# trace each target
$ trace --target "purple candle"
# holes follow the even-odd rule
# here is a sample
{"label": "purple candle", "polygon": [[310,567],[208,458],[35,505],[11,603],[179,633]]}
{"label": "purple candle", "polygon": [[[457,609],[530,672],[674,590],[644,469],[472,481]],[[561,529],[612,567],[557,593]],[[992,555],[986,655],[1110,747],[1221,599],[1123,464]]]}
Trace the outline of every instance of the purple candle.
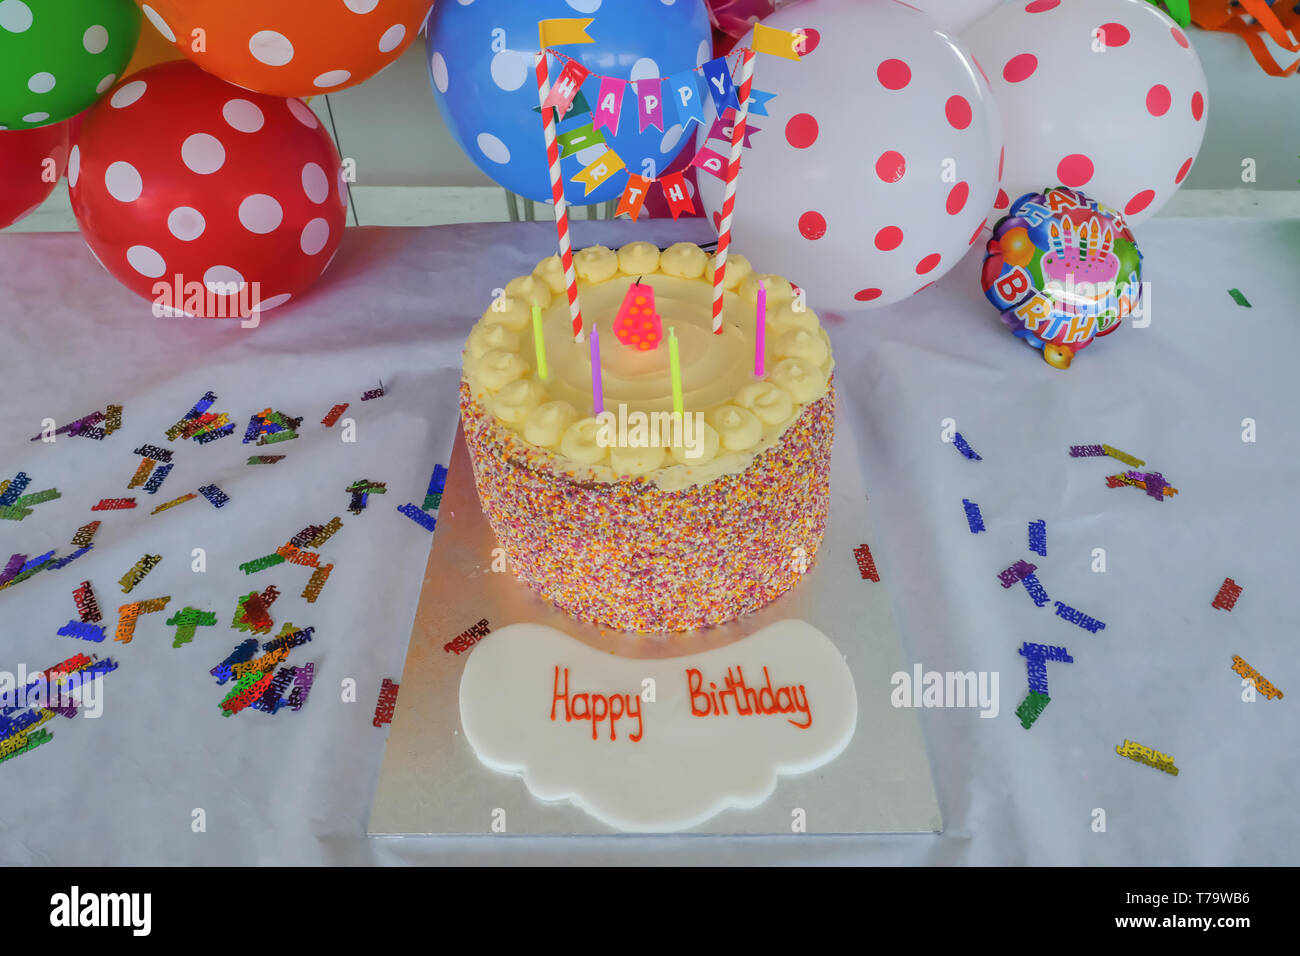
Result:
{"label": "purple candle", "polygon": [[757,306],[756,325],[756,348],[754,370],[755,377],[762,378],[765,374],[765,333],[767,302],[766,290],[760,279],[758,286],[756,308]]}
{"label": "purple candle", "polygon": [[590,332],[590,361],[591,367],[594,416],[599,416],[604,411],[603,392],[601,369],[598,330],[593,322]]}

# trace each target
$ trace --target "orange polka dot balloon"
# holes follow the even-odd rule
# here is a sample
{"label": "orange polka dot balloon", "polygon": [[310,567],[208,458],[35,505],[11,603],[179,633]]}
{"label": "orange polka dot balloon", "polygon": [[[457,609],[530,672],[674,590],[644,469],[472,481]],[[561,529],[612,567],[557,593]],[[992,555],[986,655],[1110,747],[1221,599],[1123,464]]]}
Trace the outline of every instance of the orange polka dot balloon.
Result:
{"label": "orange polka dot balloon", "polygon": [[137,0],[145,16],[177,49],[208,72],[248,90],[285,97],[304,96],[335,91],[363,82],[397,59],[415,39],[432,6],[432,0],[146,0]]}
{"label": "orange polka dot balloon", "polygon": [[344,232],[346,195],[341,161],[334,143],[316,115],[298,99],[268,96],[237,88],[182,60],[154,66],[124,78],[89,113],[68,159],[71,205],[87,244],[104,267],[131,290],[153,301],[155,315],[245,319],[295,300],[327,270]]}

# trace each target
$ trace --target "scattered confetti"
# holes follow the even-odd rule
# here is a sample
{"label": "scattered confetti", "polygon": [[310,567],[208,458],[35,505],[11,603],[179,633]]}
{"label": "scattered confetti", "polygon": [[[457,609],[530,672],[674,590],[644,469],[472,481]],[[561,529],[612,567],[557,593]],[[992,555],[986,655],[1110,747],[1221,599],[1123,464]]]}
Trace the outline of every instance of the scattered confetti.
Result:
{"label": "scattered confetti", "polygon": [[426,495],[421,509],[427,512],[432,511],[437,511],[440,507],[442,494],[440,493]]}
{"label": "scattered confetti", "polygon": [[231,498],[214,484],[209,484],[198,489],[199,493],[203,495],[214,507],[219,509],[229,502]]}
{"label": "scattered confetti", "polygon": [[975,461],[981,461],[982,459],[971,447],[963,436],[959,432],[954,434],[952,441],[954,446],[965,458]]}
{"label": "scattered confetti", "polygon": [[340,530],[343,524],[341,517],[335,516],[319,531],[307,545],[309,547],[318,549],[334,535]]}
{"label": "scattered confetti", "polygon": [[436,527],[436,518],[421,509],[416,507],[413,503],[408,503],[397,507],[398,511],[407,516],[430,532],[434,531]]}
{"label": "scattered confetti", "polygon": [[298,712],[305,705],[314,679],[314,662],[310,662],[297,669],[294,685],[287,702],[291,709]]}
{"label": "scattered confetti", "polygon": [[335,404],[321,421],[321,424],[327,427],[332,427],[339,419],[349,406],[349,403]]}
{"label": "scattered confetti", "polygon": [[470,649],[491,631],[487,619],[483,619],[461,633],[452,641],[444,645],[444,651],[458,655]]}
{"label": "scattered confetti", "polygon": [[360,492],[352,492],[348,510],[353,515],[358,515],[365,509],[368,498],[368,494]]}
{"label": "scattered confetti", "polygon": [[376,727],[381,727],[386,724],[390,724],[394,715],[396,702],[400,686],[385,678],[382,683],[372,723]]}
{"label": "scattered confetti", "polygon": [[123,593],[128,593],[159,563],[163,560],[161,555],[150,555],[146,554],[134,564],[130,570],[123,575],[119,582],[122,588]]}
{"label": "scattered confetti", "polygon": [[21,496],[16,502],[16,506],[22,508],[26,508],[52,500],[60,498],[61,494],[57,489],[53,488],[38,492]]}
{"label": "scattered confetti", "polygon": [[173,648],[178,648],[192,641],[196,633],[197,626],[215,626],[217,622],[217,614],[187,606],[165,621],[166,626],[176,626],[177,630],[173,640]]}
{"label": "scattered confetti", "polygon": [[156,494],[163,482],[175,465],[171,463],[159,465],[144,484],[143,489],[147,494]]}
{"label": "scattered confetti", "polygon": [[448,472],[446,467],[440,464],[436,464],[433,470],[426,495],[431,495],[436,494],[441,495],[445,490],[445,484]]}
{"label": "scattered confetti", "polygon": [[129,643],[133,640],[135,625],[140,614],[153,613],[164,610],[170,600],[169,596],[120,606],[118,622],[114,638],[115,642]]}
{"label": "scattered confetti", "polygon": [[1284,697],[1283,693],[1274,687],[1240,657],[1234,654],[1232,670],[1244,678],[1250,680],[1260,692],[1264,696],[1270,700],[1275,696],[1280,699]]}
{"label": "scattered confetti", "polygon": [[239,565],[239,569],[246,575],[254,574],[273,566],[284,563],[285,557],[277,552],[251,561],[245,562]]}
{"label": "scattered confetti", "polygon": [[1016,563],[997,575],[1004,589],[1011,587],[1036,571],[1036,566],[1019,559]]}
{"label": "scattered confetti", "polygon": [[30,477],[24,472],[19,472],[13,479],[8,482],[5,491],[0,494],[0,507],[15,505],[19,498],[30,482]]}
{"label": "scattered confetti", "polygon": [[98,643],[104,641],[106,636],[103,626],[80,621],[71,620],[56,632],[58,636],[69,636]]}
{"label": "scattered confetti", "polygon": [[880,578],[868,545],[862,544],[852,551],[862,579],[880,583]]}
{"label": "scattered confetti", "polygon": [[317,567],[313,572],[309,581],[301,596],[310,603],[315,603],[333,568],[333,563]]}
{"label": "scattered confetti", "polygon": [[1124,744],[1116,747],[1116,753],[1135,761],[1143,763],[1176,776],[1179,772],[1178,768],[1174,765],[1172,757],[1142,746],[1125,739]]}
{"label": "scattered confetti", "polygon": [[1029,688],[1032,693],[1037,693],[1045,697],[1049,696],[1046,665],[1049,660],[1071,664],[1073,660],[1065,648],[1026,643],[1018,651],[1026,660]]}
{"label": "scattered confetti", "polygon": [[150,514],[156,514],[198,497],[197,493],[188,493],[184,495],[158,506]]}
{"label": "scattered confetti", "polygon": [[150,459],[160,463],[172,463],[172,451],[147,443],[133,450],[132,454],[142,456],[140,457]]}
{"label": "scattered confetti", "polygon": [[310,567],[317,567],[319,562],[319,555],[314,552],[301,549],[290,542],[278,549],[275,553],[289,563]]}
{"label": "scattered confetti", "polygon": [[1241,307],[1251,308],[1253,306],[1239,289],[1233,288],[1227,291],[1237,305]]}
{"label": "scattered confetti", "polygon": [[248,457],[247,465],[264,464],[273,464],[282,460],[287,456],[279,455],[256,455]]}
{"label": "scattered confetti", "polygon": [[306,547],[324,530],[324,526],[318,525],[311,525],[294,535],[289,543],[294,546],[300,548]]}
{"label": "scattered confetti", "polygon": [[94,623],[102,620],[102,615],[92,588],[90,581],[86,580],[80,583],[73,593],[74,602],[82,622]]}
{"label": "scattered confetti", "polygon": [[378,388],[369,390],[363,393],[361,397],[361,401],[369,401],[384,396],[385,392],[382,385]]}
{"label": "scattered confetti", "polygon": [[1141,473],[1130,471],[1125,476],[1136,486],[1143,488],[1148,496],[1162,502],[1164,498],[1163,490],[1167,485],[1162,475],[1158,472],[1148,473]]}
{"label": "scattered confetti", "polygon": [[122,405],[114,404],[107,406],[104,430],[106,434],[110,434],[117,430],[121,427],[121,418],[123,409]]}
{"label": "scattered confetti", "polygon": [[0,506],[0,519],[20,521],[32,514],[34,509],[11,505],[7,506]]}
{"label": "scattered confetti", "polygon": [[237,645],[233,652],[219,664],[210,671],[211,676],[217,677],[218,685],[223,684],[232,677],[233,673],[230,669],[233,664],[251,660],[257,652],[259,643],[256,639],[250,638]]}
{"label": "scattered confetti", "polygon": [[1104,446],[1097,444],[1090,445],[1079,445],[1071,446],[1069,453],[1071,457],[1106,457],[1106,452]]}
{"label": "scattered confetti", "polygon": [[119,510],[135,508],[136,502],[134,497],[124,498],[101,499],[99,503],[91,507],[91,511],[112,510]]}
{"label": "scattered confetti", "polygon": [[1038,520],[1028,523],[1028,542],[1029,550],[1041,556],[1047,556],[1046,531],[1046,520]]}
{"label": "scattered confetti", "polygon": [[1038,608],[1042,607],[1049,603],[1049,597],[1044,588],[1038,580],[1035,574],[1031,573],[1022,577],[1021,582]]}
{"label": "scattered confetti", "polygon": [[1135,468],[1144,466],[1145,462],[1108,445],[1103,444],[1103,449],[1107,455],[1123,462]]}
{"label": "scattered confetti", "polygon": [[273,715],[283,706],[287,703],[282,695],[296,675],[296,667],[282,667],[260,697],[250,706],[254,709]]}
{"label": "scattered confetti", "polygon": [[1055,601],[1056,615],[1092,633],[1105,629],[1105,624],[1090,616],[1074,609],[1060,601]]}
{"label": "scattered confetti", "polygon": [[231,424],[218,429],[204,431],[194,436],[193,439],[197,444],[205,444],[233,434],[235,429],[235,425]]}
{"label": "scattered confetti", "polygon": [[100,521],[96,520],[80,527],[74,535],[70,542],[73,546],[82,547],[90,545],[93,538],[101,523]]}
{"label": "scattered confetti", "polygon": [[23,567],[27,559],[27,554],[16,553],[11,556],[4,569],[0,574],[0,584],[7,582],[17,575]]}
{"label": "scattered confetti", "polygon": [[1237,600],[1243,590],[1242,586],[1237,585],[1231,578],[1225,578],[1211,606],[1218,609],[1222,609],[1230,612],[1234,607]]}
{"label": "scattered confetti", "polygon": [[1026,699],[1015,712],[1025,730],[1031,728],[1050,701],[1050,696],[1031,691]]}
{"label": "scattered confetti", "polygon": [[983,532],[986,530],[980,510],[979,506],[975,503],[964,498],[962,501],[970,529],[972,534]]}
{"label": "scattered confetti", "polygon": [[273,679],[271,674],[254,671],[240,678],[232,691],[220,704],[224,716],[229,716],[246,708],[264,692]]}
{"label": "scattered confetti", "polygon": [[297,629],[291,624],[286,623],[280,636],[262,644],[262,650],[268,652],[281,648],[290,649],[311,642],[315,627]]}

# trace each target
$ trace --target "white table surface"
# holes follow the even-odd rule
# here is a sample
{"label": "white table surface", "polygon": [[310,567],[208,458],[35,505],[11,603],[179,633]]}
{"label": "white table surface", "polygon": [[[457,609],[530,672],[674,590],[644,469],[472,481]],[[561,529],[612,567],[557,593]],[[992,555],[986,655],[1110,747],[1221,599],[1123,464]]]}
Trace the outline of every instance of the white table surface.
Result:
{"label": "white table surface", "polygon": [[[51,721],[52,743],[0,766],[0,862],[11,864],[669,863],[1296,864],[1300,831],[1293,809],[1300,728],[1292,713],[1300,672],[1289,599],[1300,531],[1297,485],[1300,221],[1158,220],[1140,230],[1153,306],[1152,325],[1101,339],[1060,374],[1004,330],[978,290],[979,248],[923,296],[885,310],[826,318],[836,349],[841,428],[856,429],[878,538],[870,543],[889,592],[908,659],[927,670],[1000,672],[1000,715],[991,721],[968,709],[924,709],[921,716],[946,827],[942,835],[838,838],[366,838],[365,827],[387,732],[370,724],[382,678],[399,679],[431,537],[394,507],[421,500],[434,463],[446,462],[455,428],[460,345],[495,288],[551,252],[554,231],[546,224],[350,230],[333,268],[310,297],[268,315],[261,327],[151,317],[147,306],[105,275],[76,235],[0,235],[0,473],[29,472],[32,492],[57,486],[63,494],[22,522],[0,522],[0,556],[64,549],[78,525],[101,519],[95,549],[74,564],[0,592],[0,669],[43,669],[79,651],[112,656],[121,667],[104,678],[102,718]],[[303,711],[221,717],[211,669],[245,636],[229,629],[236,596],[274,582],[283,592],[271,615],[317,631],[288,663],[316,662],[316,683]],[[126,490],[140,442],[165,443],[162,433],[210,388],[237,426],[236,436],[203,446],[174,442],[176,467],[155,497]],[[236,565],[268,553],[303,526],[342,516],[345,527],[322,550],[336,570],[315,606],[298,597],[308,572],[286,565],[246,578]],[[141,617],[133,643],[90,645],[54,633],[75,614],[71,591],[89,577],[112,630],[117,603],[171,594],[167,614]],[[1102,480],[1125,466],[1110,459],[1070,459],[1069,445],[1105,442],[1143,458],[1181,491],[1164,503]],[[1066,645],[1076,662],[1048,665],[1053,702],[1029,732],[1012,713],[1027,691],[1021,641]],[[1032,559],[1049,594],[1106,622],[1093,636],[999,585],[994,575],[1020,557]],[[702,224],[574,222],[576,245],[704,237]],[[123,428],[105,441],[28,442],[48,416],[63,424],[113,402],[125,405]],[[238,444],[250,414],[267,406],[304,417],[301,439],[265,449]],[[218,613],[218,623],[178,650],[161,620],[187,604]],[[1244,703],[1231,655],[1240,654],[1289,697]],[[1125,737],[1173,755],[1182,774],[1172,777],[1114,754]],[[219,512],[201,498],[153,517],[151,507],[213,480],[233,499]],[[389,485],[359,518],[347,513],[346,485],[363,476]],[[128,599],[115,582],[145,552],[165,558]],[[333,403],[349,401],[358,442],[316,424]],[[941,420],[951,417],[984,461],[969,462],[941,439]],[[1049,557],[1026,552],[1026,522],[1048,521]],[[1209,606],[1226,576],[1245,588],[1231,614]],[[131,512],[90,512],[98,499],[135,494],[146,506]],[[960,499],[979,502],[989,532],[970,535]],[[274,466],[245,466],[249,453],[287,454]],[[388,395],[362,405],[358,396],[382,378]],[[1090,571],[1095,547],[1107,549],[1107,573]],[[1240,440],[1245,417],[1257,421],[1257,442]],[[190,554],[204,547],[208,571],[194,573]],[[1106,809],[1106,833],[1092,831],[1093,808]],[[341,700],[344,679],[356,680],[356,703]],[[1254,308],[1235,306],[1228,288],[1240,287]],[[194,809],[205,810],[206,832],[191,831]]]}

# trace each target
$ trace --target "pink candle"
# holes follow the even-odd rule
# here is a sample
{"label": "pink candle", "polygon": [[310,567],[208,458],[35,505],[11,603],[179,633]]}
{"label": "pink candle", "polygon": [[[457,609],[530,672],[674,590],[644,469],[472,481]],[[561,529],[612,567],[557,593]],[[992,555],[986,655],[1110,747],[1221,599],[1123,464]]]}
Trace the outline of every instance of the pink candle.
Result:
{"label": "pink candle", "polygon": [[594,416],[598,416],[604,411],[602,379],[598,331],[593,322],[590,332],[590,362],[591,366]]}
{"label": "pink candle", "polygon": [[765,374],[765,333],[767,302],[766,290],[760,279],[757,295],[756,336],[756,347],[754,371],[755,377],[762,378]]}

